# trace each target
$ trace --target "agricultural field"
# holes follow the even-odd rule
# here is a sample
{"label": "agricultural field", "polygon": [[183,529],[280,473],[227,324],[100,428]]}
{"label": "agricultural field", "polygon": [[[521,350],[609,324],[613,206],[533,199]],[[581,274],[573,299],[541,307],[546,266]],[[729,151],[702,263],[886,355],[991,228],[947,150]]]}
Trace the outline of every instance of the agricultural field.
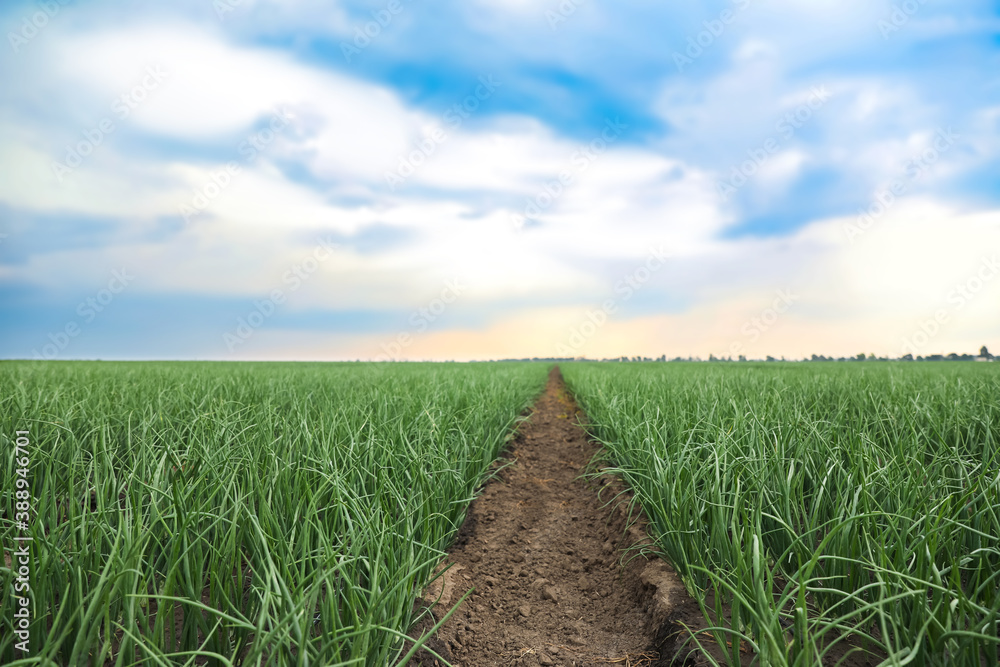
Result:
{"label": "agricultural field", "polygon": [[[1000,378],[994,363],[566,363],[558,375],[545,363],[383,364],[8,362],[0,366],[0,417],[4,450],[0,528],[6,549],[0,584],[14,590],[19,575],[8,548],[21,534],[31,536],[31,652],[18,652],[11,595],[0,601],[0,663],[30,665],[434,665],[437,648],[461,665],[518,664],[525,655],[545,655],[548,664],[671,664],[671,660],[764,665],[997,665],[1000,606]],[[659,647],[633,560],[639,550],[658,564],[662,556],[699,623],[666,652]],[[649,542],[625,542],[625,527],[609,519],[610,502],[586,480],[618,474],[648,518]],[[511,441],[502,484],[473,501]],[[430,612],[419,601],[439,578],[451,592]],[[17,489],[30,485],[30,522],[20,527]],[[15,456],[14,433],[27,430],[29,446]],[[515,441],[522,414],[534,404],[534,416]],[[452,547],[468,514],[474,518],[459,547]],[[447,560],[464,574],[439,569]],[[587,441],[579,421],[603,449]]]}
{"label": "agricultural field", "polygon": [[[0,366],[0,432],[4,447],[0,532],[6,551],[17,533],[15,432],[29,431],[32,558],[31,655],[15,654],[11,595],[0,601],[0,663],[50,665],[212,664],[217,665],[383,665],[404,662],[414,645],[404,635],[414,622],[414,602],[463,520],[470,501],[525,410],[544,387],[548,367],[538,364],[219,364],[207,363],[7,362]],[[0,586],[11,592],[15,577],[9,554],[0,571]]]}
{"label": "agricultural field", "polygon": [[629,484],[647,515],[660,553],[675,567],[715,630],[690,637],[689,643],[724,647],[731,665],[755,654],[759,665],[814,665],[856,659],[861,651],[871,651],[870,665],[996,665],[1000,608],[1000,377],[996,364],[900,363],[850,364],[564,364],[563,374],[589,419],[589,430],[606,446],[605,461]]}

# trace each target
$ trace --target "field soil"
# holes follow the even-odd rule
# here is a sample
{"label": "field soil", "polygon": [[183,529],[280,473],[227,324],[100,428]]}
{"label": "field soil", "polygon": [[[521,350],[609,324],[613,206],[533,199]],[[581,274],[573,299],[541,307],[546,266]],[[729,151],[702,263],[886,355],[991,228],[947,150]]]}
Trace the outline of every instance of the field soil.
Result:
{"label": "field soil", "polygon": [[[704,664],[681,645],[689,635],[683,626],[704,628],[704,618],[672,569],[661,558],[641,556],[641,546],[651,544],[643,529],[644,521],[617,480],[606,475],[590,480],[581,479],[597,449],[580,426],[581,416],[556,367],[552,372],[545,390],[492,479],[472,505],[439,577],[424,593],[420,606],[435,605],[413,632],[414,638],[427,631],[468,592],[473,591],[425,646],[454,665],[464,667],[495,665],[618,665],[636,667],[641,665]],[[409,664],[426,666],[442,664],[430,651],[422,650]]]}

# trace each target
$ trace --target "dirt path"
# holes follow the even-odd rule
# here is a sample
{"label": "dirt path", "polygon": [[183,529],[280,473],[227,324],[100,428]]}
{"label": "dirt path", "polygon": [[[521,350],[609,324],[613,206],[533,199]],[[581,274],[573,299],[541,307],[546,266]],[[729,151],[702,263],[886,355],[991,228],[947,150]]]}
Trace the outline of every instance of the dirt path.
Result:
{"label": "dirt path", "polygon": [[[426,592],[425,599],[441,598],[434,611],[439,618],[471,588],[476,589],[427,645],[454,665],[465,667],[492,665],[615,665],[629,666],[669,664],[675,653],[679,627],[677,620],[698,625],[702,616],[671,569],[659,559],[636,558],[623,567],[624,548],[646,539],[640,525],[630,527],[625,505],[611,502],[618,489],[615,481],[606,478],[590,483],[579,478],[596,450],[577,423],[577,407],[567,393],[558,369],[554,369],[529,421],[522,428],[507,456],[516,462],[500,471],[472,506],[450,554],[451,569]],[[411,664],[434,665],[437,661],[425,650]]]}

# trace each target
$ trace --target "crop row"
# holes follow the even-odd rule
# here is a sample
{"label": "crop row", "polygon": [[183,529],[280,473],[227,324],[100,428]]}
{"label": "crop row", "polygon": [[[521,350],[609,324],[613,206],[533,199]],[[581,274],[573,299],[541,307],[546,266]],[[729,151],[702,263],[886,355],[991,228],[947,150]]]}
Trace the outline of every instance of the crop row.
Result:
{"label": "crop row", "polygon": [[[4,464],[0,477],[0,539],[9,546],[16,531],[14,433],[30,432],[31,536],[31,650],[28,656],[14,649],[12,596],[0,600],[0,662],[7,664],[151,664],[385,665],[400,661],[413,645],[403,637],[414,621],[413,604],[464,517],[468,505],[523,410],[541,390],[547,370],[543,365],[195,364],[17,363],[0,367],[0,440]],[[0,569],[0,586],[11,592],[15,574],[9,559]]]}
{"label": "crop row", "polygon": [[[591,432],[604,443],[609,464],[625,478],[647,514],[661,553],[675,566],[714,628],[714,641],[732,664],[740,664],[740,646],[754,650],[761,665],[831,665],[854,650],[871,653],[871,662],[898,665],[996,665],[1000,598],[1000,376],[992,364],[925,364],[807,365],[567,364],[562,371],[589,418]],[[704,634],[688,639],[710,654]]]}

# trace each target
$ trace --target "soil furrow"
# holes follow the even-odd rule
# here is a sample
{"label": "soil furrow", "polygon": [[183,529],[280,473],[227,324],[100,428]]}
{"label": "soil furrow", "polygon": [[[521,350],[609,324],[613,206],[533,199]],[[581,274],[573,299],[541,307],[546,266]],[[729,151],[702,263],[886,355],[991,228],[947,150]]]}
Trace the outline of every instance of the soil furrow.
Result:
{"label": "soil furrow", "polygon": [[[686,594],[676,574],[658,557],[648,561],[627,548],[646,540],[641,521],[632,521],[616,480],[606,477],[589,482],[580,478],[596,450],[579,425],[577,407],[566,390],[558,370],[554,368],[545,391],[506,456],[513,462],[501,470],[473,503],[447,561],[451,568],[425,592],[424,601],[439,600],[432,610],[438,619],[470,589],[475,589],[427,645],[455,666],[516,665],[616,665],[631,666],[669,664],[684,636],[678,621],[695,627],[703,623],[698,607]],[[410,664],[433,665],[440,662],[425,650]],[[431,627],[429,619],[417,631]]]}

